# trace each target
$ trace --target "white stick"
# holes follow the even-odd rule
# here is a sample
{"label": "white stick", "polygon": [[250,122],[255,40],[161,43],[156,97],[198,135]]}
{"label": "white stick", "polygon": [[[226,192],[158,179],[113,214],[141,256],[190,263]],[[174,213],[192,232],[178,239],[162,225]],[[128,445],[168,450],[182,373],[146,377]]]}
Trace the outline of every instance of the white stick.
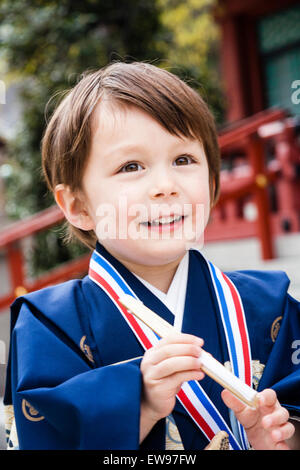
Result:
{"label": "white stick", "polygon": [[[210,354],[203,350],[200,357],[202,362],[201,369],[214,380],[222,386],[230,391],[243,402],[252,408],[256,408],[258,403],[257,392],[239,379],[227,369]],[[162,338],[163,338],[170,334],[174,329],[172,325],[171,325],[147,307],[140,301],[130,295],[124,294],[118,299],[129,311],[135,315]]]}

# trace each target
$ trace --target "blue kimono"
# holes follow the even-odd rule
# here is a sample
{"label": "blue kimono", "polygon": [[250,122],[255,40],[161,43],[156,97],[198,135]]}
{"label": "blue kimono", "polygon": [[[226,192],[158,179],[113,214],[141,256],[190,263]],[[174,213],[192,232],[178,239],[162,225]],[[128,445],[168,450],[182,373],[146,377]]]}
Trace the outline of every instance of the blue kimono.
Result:
{"label": "blue kimono", "polygon": [[[73,280],[19,297],[11,307],[11,344],[4,404],[13,404],[19,440],[20,449],[128,449],[163,450],[165,445],[165,419],[160,420],[139,446],[140,403],[142,387],[140,364],[144,350],[120,313],[105,292],[87,276],[81,280]],[[257,390],[271,387],[277,392],[279,401],[294,415],[300,415],[300,357],[295,349],[295,340],[300,339],[300,304],[288,295],[289,280],[283,272],[242,271],[226,273],[238,290],[244,306],[253,360],[263,371]],[[190,250],[189,255],[189,268],[182,331],[202,337],[205,341],[205,349],[223,364],[229,360],[227,346],[216,297],[206,262],[198,251]],[[174,319],[170,311],[142,282],[98,243],[96,248],[124,278],[141,301],[171,324]],[[207,439],[186,412],[178,400],[172,413],[186,450],[201,450],[208,444]],[[221,386],[207,376],[200,383],[230,427],[229,411],[220,397]]]}

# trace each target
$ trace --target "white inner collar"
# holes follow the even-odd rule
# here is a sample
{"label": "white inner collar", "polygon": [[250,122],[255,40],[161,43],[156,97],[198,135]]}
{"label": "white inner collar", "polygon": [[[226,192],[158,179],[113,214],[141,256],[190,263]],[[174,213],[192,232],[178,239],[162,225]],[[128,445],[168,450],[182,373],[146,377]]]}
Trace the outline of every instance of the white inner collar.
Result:
{"label": "white inner collar", "polygon": [[182,327],[182,323],[185,303],[186,291],[188,275],[189,257],[188,251],[183,258],[178,266],[170,286],[167,293],[163,292],[151,284],[147,281],[136,275],[135,276],[155,295],[159,298],[174,315],[174,326],[177,331],[181,331]]}

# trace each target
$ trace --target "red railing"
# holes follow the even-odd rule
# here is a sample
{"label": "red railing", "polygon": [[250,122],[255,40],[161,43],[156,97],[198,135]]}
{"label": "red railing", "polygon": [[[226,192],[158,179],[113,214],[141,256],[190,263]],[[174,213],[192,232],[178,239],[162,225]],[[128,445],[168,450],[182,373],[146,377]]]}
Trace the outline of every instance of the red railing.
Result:
{"label": "red railing", "polygon": [[[283,111],[267,110],[241,122],[235,129],[227,130],[219,139],[223,162],[229,161],[233,162],[231,170],[222,170],[221,175],[221,195],[218,204],[212,213],[212,219],[206,230],[205,242],[221,240],[251,237],[258,237],[261,244],[261,255],[263,259],[270,259],[275,256],[273,244],[274,235],[300,231],[300,146],[295,130],[295,124],[293,118],[287,118]],[[247,208],[252,208],[252,214],[247,215]]]}
{"label": "red railing", "polygon": [[42,231],[47,230],[63,221],[64,217],[62,212],[56,205],[22,221],[14,223],[0,234],[0,250],[5,252],[10,280],[10,287],[9,292],[0,296],[0,311],[10,305],[16,297],[25,293],[43,288],[44,287],[76,277],[84,274],[87,270],[89,259],[89,255],[82,256],[78,259],[68,262],[33,280],[27,280],[22,242],[27,237],[32,236]]}
{"label": "red railing", "polygon": [[[235,124],[219,135],[219,143],[224,163],[231,163],[232,167],[230,171],[224,169],[221,173],[221,195],[218,203],[212,212],[211,220],[207,228],[205,242],[255,236],[260,239],[262,257],[266,259],[274,257],[273,234],[281,233],[288,229],[292,231],[299,231],[300,198],[299,179],[295,171],[299,164],[300,152],[292,124],[281,110],[268,110]],[[7,293],[0,295],[0,311],[9,306],[16,296],[82,275],[87,271],[89,255],[66,263],[33,280],[28,279],[26,274],[23,250],[23,240],[60,223],[65,219],[59,208],[54,206],[22,221],[16,222],[0,233],[0,254],[4,253],[7,264],[10,283]],[[255,210],[255,220],[250,220],[245,215],[247,206]],[[273,187],[273,200],[276,196],[276,210],[272,212],[269,189]],[[271,155],[266,164],[266,148]]]}

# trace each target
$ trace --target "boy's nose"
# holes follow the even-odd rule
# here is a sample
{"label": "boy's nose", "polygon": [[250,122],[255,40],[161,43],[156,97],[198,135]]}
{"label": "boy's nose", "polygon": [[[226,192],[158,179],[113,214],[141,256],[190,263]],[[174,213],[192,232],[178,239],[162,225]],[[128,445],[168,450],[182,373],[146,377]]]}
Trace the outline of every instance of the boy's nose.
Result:
{"label": "boy's nose", "polygon": [[161,198],[166,198],[171,197],[178,196],[178,187],[177,189],[176,184],[169,176],[160,174],[160,176],[157,176],[154,180],[153,184],[149,190],[149,194],[150,198],[154,199]]}
{"label": "boy's nose", "polygon": [[150,196],[153,199],[158,199],[156,198],[164,197],[166,198],[170,196],[176,196],[179,194],[175,191],[168,191],[152,190]]}

